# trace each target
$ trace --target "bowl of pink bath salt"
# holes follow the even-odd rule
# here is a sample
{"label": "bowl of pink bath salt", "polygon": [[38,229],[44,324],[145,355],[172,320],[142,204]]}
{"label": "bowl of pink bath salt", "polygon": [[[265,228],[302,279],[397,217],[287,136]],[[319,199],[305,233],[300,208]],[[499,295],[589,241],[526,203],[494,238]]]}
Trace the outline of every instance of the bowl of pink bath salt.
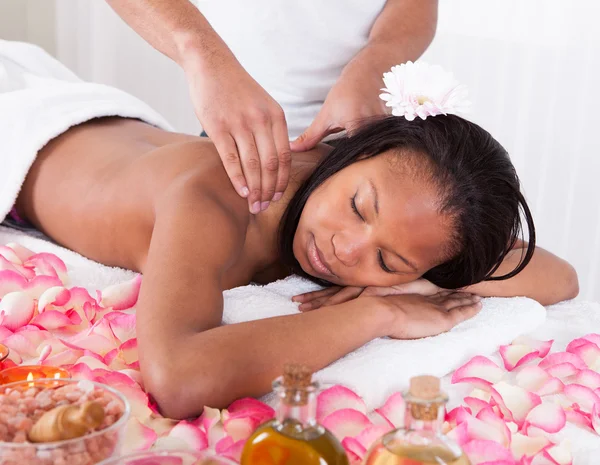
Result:
{"label": "bowl of pink bath salt", "polygon": [[[0,465],[94,465],[108,458],[118,455],[123,441],[125,426],[130,415],[130,404],[122,394],[106,385],[85,380],[60,379],[38,379],[0,385]],[[77,437],[72,437],[71,425],[77,428]],[[84,412],[85,423],[77,423]],[[67,439],[55,439],[58,437],[70,437]]]}
{"label": "bowl of pink bath salt", "polygon": [[148,451],[135,453],[121,457],[115,457],[102,462],[98,465],[235,465],[235,462],[226,458],[217,456],[210,452],[206,451],[200,451],[200,452],[184,450],[158,450],[154,451]]}

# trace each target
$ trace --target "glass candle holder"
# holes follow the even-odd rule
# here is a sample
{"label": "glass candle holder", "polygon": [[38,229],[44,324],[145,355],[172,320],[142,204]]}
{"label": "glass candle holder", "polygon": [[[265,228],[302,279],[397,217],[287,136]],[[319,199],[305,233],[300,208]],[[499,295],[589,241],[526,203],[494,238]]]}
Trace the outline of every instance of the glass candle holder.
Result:
{"label": "glass candle holder", "polygon": [[8,356],[10,352],[9,348],[2,344],[0,344],[0,362],[4,361]]}
{"label": "glass candle holder", "polygon": [[46,365],[32,365],[30,366],[17,366],[6,369],[0,372],[0,385],[3,385],[23,381],[32,381],[40,379],[61,379],[70,378],[70,374],[67,370],[57,367]]}
{"label": "glass candle holder", "polygon": [[[54,465],[58,464],[81,465],[94,465],[101,461],[119,454],[124,436],[126,423],[130,415],[130,404],[122,394],[106,385],[85,380],[59,379],[38,379],[8,384],[0,386],[0,465]],[[105,410],[105,421],[98,429],[80,437],[52,442],[29,442],[28,434],[34,424],[42,415],[59,405],[75,404],[89,400],[100,403]],[[108,415],[112,415],[113,424],[109,422]]]}
{"label": "glass candle holder", "polygon": [[204,451],[199,452],[182,450],[157,450],[155,451],[148,451],[135,453],[121,457],[115,457],[104,461],[97,465],[236,465],[233,461],[223,457],[217,456],[210,452]]}

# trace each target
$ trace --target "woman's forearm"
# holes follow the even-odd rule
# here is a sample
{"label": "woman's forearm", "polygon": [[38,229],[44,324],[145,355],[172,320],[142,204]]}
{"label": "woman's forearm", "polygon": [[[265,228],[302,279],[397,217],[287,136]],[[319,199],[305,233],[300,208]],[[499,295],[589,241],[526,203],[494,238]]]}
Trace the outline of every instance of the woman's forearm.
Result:
{"label": "woman's forearm", "polygon": [[[496,296],[500,297],[525,296],[534,299],[544,305],[548,305],[576,297],[579,291],[577,274],[573,267],[567,262],[541,248],[536,247],[535,252],[529,264],[516,276],[507,280],[499,281],[486,281],[468,287],[464,290],[483,296]],[[526,244],[523,248],[519,247],[512,250],[495,274],[498,276],[508,273],[516,268],[525,252]]]}
{"label": "woman's forearm", "polygon": [[170,365],[157,360],[152,377],[154,388],[150,390],[166,417],[183,418],[200,414],[204,405],[215,407],[225,407],[238,397],[262,395],[270,391],[272,380],[281,374],[284,364],[291,362],[305,364],[312,370],[319,370],[375,338],[384,336],[390,324],[390,313],[373,298],[360,298],[335,306],[325,307],[316,311],[223,326],[173,340],[165,345],[172,347],[169,353]]}
{"label": "woman's forearm", "polygon": [[188,63],[193,62],[196,67],[198,62],[215,60],[218,56],[234,58],[228,48],[198,9],[188,0],[106,0],[112,9],[133,29],[153,47],[176,62],[185,69]]}

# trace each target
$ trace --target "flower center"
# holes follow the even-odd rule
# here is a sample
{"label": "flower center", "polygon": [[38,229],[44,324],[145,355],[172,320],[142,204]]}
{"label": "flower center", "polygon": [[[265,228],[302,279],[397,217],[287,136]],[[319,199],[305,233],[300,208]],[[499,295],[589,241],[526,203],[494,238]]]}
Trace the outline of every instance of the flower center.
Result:
{"label": "flower center", "polygon": [[417,101],[419,105],[422,105],[427,102],[430,102],[431,100],[430,98],[426,96],[420,95],[421,96],[417,96]]}

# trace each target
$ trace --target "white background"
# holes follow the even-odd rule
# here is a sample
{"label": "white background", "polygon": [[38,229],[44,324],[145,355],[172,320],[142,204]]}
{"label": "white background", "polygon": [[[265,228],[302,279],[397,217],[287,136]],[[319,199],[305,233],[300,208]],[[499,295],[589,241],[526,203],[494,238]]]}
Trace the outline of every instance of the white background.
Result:
{"label": "white background", "polygon": [[[440,0],[440,14],[437,37],[423,59],[453,70],[459,80],[468,85],[474,106],[470,118],[490,131],[509,151],[521,177],[537,226],[539,244],[571,262],[578,271],[581,289],[580,298],[600,301],[600,192],[598,179],[600,172],[600,3],[589,0]],[[199,127],[188,99],[185,79],[175,65],[155,51],[127,28],[102,0],[0,0],[0,38],[37,42],[85,79],[110,84],[130,92],[143,99],[164,115],[179,131],[198,133]],[[541,277],[539,286],[546,285]]]}

